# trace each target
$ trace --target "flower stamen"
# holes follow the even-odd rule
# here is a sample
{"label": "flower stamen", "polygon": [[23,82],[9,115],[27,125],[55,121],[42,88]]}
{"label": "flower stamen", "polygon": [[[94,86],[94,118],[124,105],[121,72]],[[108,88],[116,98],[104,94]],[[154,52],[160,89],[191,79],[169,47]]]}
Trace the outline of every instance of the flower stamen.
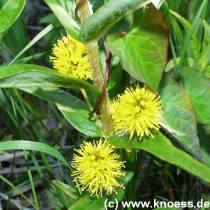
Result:
{"label": "flower stamen", "polygon": [[76,178],[73,180],[79,182],[82,191],[87,190],[92,194],[96,196],[100,198],[105,191],[107,195],[111,195],[114,192],[116,192],[116,188],[123,187],[123,186],[120,182],[120,178],[125,175],[122,169],[124,166],[124,162],[120,161],[119,155],[114,152],[114,147],[108,144],[107,141],[100,140],[96,143],[92,143],[86,142],[81,146],[79,150],[76,150],[77,154],[74,155],[72,165],[75,170],[72,175]]}
{"label": "flower stamen", "polygon": [[138,85],[134,88],[127,88],[123,95],[118,95],[117,99],[112,102],[112,115],[114,126],[116,131],[125,131],[130,134],[131,139],[135,133],[141,138],[146,135],[147,136],[152,135],[152,130],[159,130],[159,124],[162,118],[163,111],[162,110],[160,99],[155,93],[148,88],[145,87],[141,88]]}
{"label": "flower stamen", "polygon": [[78,41],[72,38],[71,36],[67,35],[68,36],[64,36],[59,40],[57,42],[54,46],[52,50],[52,56],[50,56],[50,60],[53,64],[53,68],[57,70],[60,73],[66,76],[69,76],[86,80],[90,79],[92,80],[93,78],[90,64],[87,53],[86,46]]}

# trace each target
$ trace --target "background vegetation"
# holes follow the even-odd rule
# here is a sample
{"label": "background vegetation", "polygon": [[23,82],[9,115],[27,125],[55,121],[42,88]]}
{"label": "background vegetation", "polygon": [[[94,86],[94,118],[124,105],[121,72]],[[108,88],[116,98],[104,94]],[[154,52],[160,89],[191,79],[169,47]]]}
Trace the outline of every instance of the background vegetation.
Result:
{"label": "background vegetation", "polygon": [[[73,210],[86,209],[95,210],[104,209],[103,204],[105,197],[98,199],[91,198],[85,193],[81,195],[72,183],[70,162],[72,158],[73,148],[78,146],[85,140],[97,139],[102,136],[102,130],[97,124],[89,119],[89,108],[79,89],[85,88],[92,107],[97,101],[99,90],[92,84],[75,78],[64,78],[52,69],[49,59],[53,45],[62,35],[68,33],[72,36],[84,42],[97,38],[102,38],[99,42],[101,58],[104,70],[106,55],[103,43],[104,39],[113,55],[109,82],[108,87],[110,98],[114,98],[126,88],[137,81],[143,82],[153,89],[159,92],[164,110],[164,122],[161,126],[161,131],[151,140],[147,139],[140,142],[137,138],[131,140],[126,136],[113,136],[109,138],[109,142],[118,148],[123,158],[127,160],[126,190],[119,191],[117,199],[122,200],[151,200],[155,198],[162,200],[191,200],[196,201],[202,199],[210,201],[209,187],[210,179],[210,85],[210,0],[166,0],[158,11],[151,5],[132,12],[127,16],[122,12],[122,18],[118,22],[110,16],[109,11],[104,10],[100,18],[96,16],[84,25],[80,25],[75,10],[76,3],[72,0],[27,0],[0,0],[0,113],[0,208],[9,210],[18,209],[54,209],[58,210],[65,209]],[[94,11],[103,6],[108,0],[92,0],[91,4]]]}

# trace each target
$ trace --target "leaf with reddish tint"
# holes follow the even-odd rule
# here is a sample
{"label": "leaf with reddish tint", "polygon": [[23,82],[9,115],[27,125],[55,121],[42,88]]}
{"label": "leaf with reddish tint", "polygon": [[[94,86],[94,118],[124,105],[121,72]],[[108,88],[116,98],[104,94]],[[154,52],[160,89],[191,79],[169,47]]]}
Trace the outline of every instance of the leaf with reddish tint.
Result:
{"label": "leaf with reddish tint", "polygon": [[165,67],[167,59],[168,37],[168,29],[165,23],[161,14],[152,4],[144,11],[137,11],[134,16],[134,23],[131,30],[128,34],[124,35],[116,34],[109,35],[107,39],[108,44],[113,54],[119,56],[119,57],[124,68],[128,73],[136,79],[147,84],[150,87],[155,90],[157,90],[162,76],[162,73]]}

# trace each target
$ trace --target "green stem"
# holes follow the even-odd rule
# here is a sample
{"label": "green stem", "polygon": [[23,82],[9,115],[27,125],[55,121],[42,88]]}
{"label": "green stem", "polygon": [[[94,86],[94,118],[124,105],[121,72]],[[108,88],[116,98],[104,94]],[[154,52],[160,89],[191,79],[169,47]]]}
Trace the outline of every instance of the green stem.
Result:
{"label": "green stem", "polygon": [[[93,73],[93,81],[96,87],[97,87],[101,90],[103,86],[104,80],[103,72],[102,67],[100,55],[99,50],[98,43],[97,39],[93,41],[88,43],[87,45],[87,49]],[[102,127],[103,132],[106,137],[112,135],[114,131],[113,126],[113,124],[111,114],[111,106],[108,92],[107,90],[103,101],[101,104],[100,109],[100,115]],[[88,0],[84,0],[81,6],[78,10],[78,15],[82,23],[93,13],[92,10],[91,6]]]}
{"label": "green stem", "polygon": [[90,111],[94,110],[93,109],[93,108],[90,101],[88,96],[85,90],[86,89],[81,88],[80,90],[83,96],[83,98],[84,98],[87,105]]}
{"label": "green stem", "polygon": [[[80,90],[87,105],[91,113],[93,110],[93,108],[89,98],[85,89],[81,88]],[[101,124],[99,119],[96,113],[93,113],[93,117],[96,121],[99,126],[101,125],[99,124]]]}

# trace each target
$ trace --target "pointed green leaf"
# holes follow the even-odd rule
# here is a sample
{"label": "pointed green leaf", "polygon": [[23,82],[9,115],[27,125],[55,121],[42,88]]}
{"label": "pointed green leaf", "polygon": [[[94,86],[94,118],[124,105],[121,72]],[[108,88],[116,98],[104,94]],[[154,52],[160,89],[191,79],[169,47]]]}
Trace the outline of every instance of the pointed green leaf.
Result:
{"label": "pointed green leaf", "polygon": [[145,11],[142,18],[140,11],[136,12],[134,20],[136,20],[130,32],[126,35],[118,34],[109,35],[107,39],[110,48],[113,54],[119,56],[119,57],[124,68],[128,73],[136,79],[147,84],[150,88],[157,90],[164,68],[166,64],[167,56],[168,40],[168,36],[167,27],[163,19],[161,14],[154,6],[150,5]]}
{"label": "pointed green leaf", "polygon": [[[187,34],[187,35],[192,37],[192,38],[187,40],[189,45],[191,44],[193,52],[195,59],[198,59],[199,55],[199,49],[200,51],[199,47],[200,49],[199,45],[199,42],[194,32],[193,33],[193,28],[190,22],[186,19],[177,13],[171,10],[170,11],[170,12],[183,26],[184,27]],[[191,49],[190,47],[187,48]],[[184,44],[186,44],[185,41]],[[182,60],[181,58],[180,62]],[[184,46],[183,47],[184,49]]]}
{"label": "pointed green leaf", "polygon": [[19,16],[24,8],[26,1],[27,0],[8,0],[3,6],[0,10],[0,34],[1,34],[7,30],[15,21]]}
{"label": "pointed green leaf", "polygon": [[183,72],[182,76],[184,87],[187,93],[190,97],[194,108],[197,115],[197,118],[200,123],[206,124],[210,124],[210,111],[209,107],[210,103],[210,80],[206,77],[205,77],[203,73],[198,70],[192,69],[187,69]]}
{"label": "pointed green leaf", "polygon": [[72,187],[71,186],[61,182],[62,181],[54,180],[53,179],[52,183],[55,187],[59,189],[68,196],[69,199],[77,200],[79,197],[79,196],[76,189]]}
{"label": "pointed green leaf", "polygon": [[210,25],[205,21],[203,21],[204,27],[204,38],[202,52],[201,50],[200,56],[197,62],[197,66],[203,70],[210,64],[210,55],[209,57],[210,51]]}
{"label": "pointed green leaf", "polygon": [[86,22],[82,25],[80,34],[83,40],[87,42],[101,37],[103,35],[116,23],[121,20],[121,19],[127,15],[131,14],[133,11],[138,9],[148,3],[148,1],[142,0],[110,0],[101,7],[91,16],[89,18]]}
{"label": "pointed green leaf", "polygon": [[184,170],[200,178],[209,183],[210,183],[210,168],[204,164],[191,157],[190,155],[174,146],[164,135],[159,132],[159,133],[152,138],[153,137],[147,138],[143,138],[141,141],[137,138],[130,140],[129,137],[111,137],[109,138],[109,142],[117,148],[132,149],[141,149],[148,152],[155,156]]}
{"label": "pointed green leaf", "polygon": [[189,151],[195,154],[199,151],[199,140],[197,134],[197,130],[196,119],[191,102],[188,96],[185,92],[183,88],[181,88],[172,78],[168,77],[162,81],[160,88],[160,92],[161,100],[164,111],[164,118],[163,127],[165,127],[181,144],[183,146]]}
{"label": "pointed green leaf", "polygon": [[95,121],[91,120],[89,116],[89,111],[87,106],[84,102],[67,92],[63,90],[55,88],[43,88],[31,87],[29,88],[22,88],[21,90],[25,91],[57,105],[58,108],[70,124],[76,129],[80,132],[88,136],[95,137],[100,137],[102,136],[102,132],[100,128]]}
{"label": "pointed green leaf", "polygon": [[68,162],[66,160],[58,150],[54,148],[49,145],[43,143],[30,141],[20,140],[11,140],[13,141],[8,141],[0,142],[0,152],[3,151],[20,150],[25,150],[42,152],[52,156],[61,161],[65,166],[70,167]]}
{"label": "pointed green leaf", "polygon": [[73,87],[71,86],[78,87],[88,88],[95,92],[96,94],[97,90],[98,89],[91,84],[83,80],[64,76],[55,70],[41,66],[37,65],[29,64],[12,64],[14,65],[9,65],[1,66],[0,69],[0,88],[16,88],[37,87]]}

